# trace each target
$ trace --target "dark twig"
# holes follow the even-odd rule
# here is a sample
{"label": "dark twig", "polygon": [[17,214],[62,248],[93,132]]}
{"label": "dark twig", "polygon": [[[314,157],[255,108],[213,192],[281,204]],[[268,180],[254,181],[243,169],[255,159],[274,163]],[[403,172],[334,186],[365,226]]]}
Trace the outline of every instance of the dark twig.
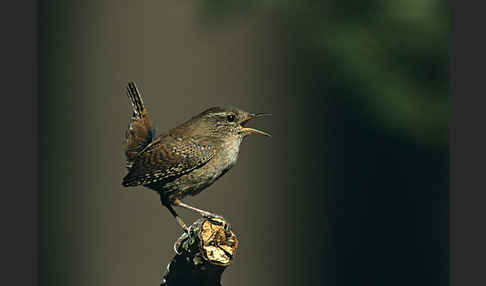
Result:
{"label": "dark twig", "polygon": [[223,271],[231,264],[238,245],[238,241],[229,224],[222,218],[202,218],[193,223],[189,228],[178,240],[174,246],[176,253],[177,253],[168,265],[160,286],[221,286],[220,282]]}

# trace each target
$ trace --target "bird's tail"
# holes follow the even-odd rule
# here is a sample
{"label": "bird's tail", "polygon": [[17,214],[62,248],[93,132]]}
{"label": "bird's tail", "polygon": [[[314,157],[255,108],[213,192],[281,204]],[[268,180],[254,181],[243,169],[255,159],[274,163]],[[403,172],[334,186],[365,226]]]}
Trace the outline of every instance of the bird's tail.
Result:
{"label": "bird's tail", "polygon": [[126,147],[125,152],[127,160],[127,168],[130,168],[138,153],[152,141],[154,135],[154,131],[147,111],[145,107],[140,93],[135,83],[131,81],[127,86],[127,95],[133,107],[133,112],[128,130],[126,132]]}
{"label": "bird's tail", "polygon": [[135,83],[133,82],[129,82],[126,88],[127,90],[127,95],[132,105],[133,109],[133,117],[137,118],[141,118],[145,112],[145,108],[139,91]]}

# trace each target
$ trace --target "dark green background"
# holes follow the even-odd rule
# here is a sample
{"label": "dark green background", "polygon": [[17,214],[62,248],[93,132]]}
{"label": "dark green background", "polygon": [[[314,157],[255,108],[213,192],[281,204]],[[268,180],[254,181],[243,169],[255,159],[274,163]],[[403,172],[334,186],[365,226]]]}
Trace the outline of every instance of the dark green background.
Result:
{"label": "dark green background", "polygon": [[[447,285],[449,280],[448,219],[449,160],[448,143],[449,111],[449,46],[450,20],[448,3],[435,1],[138,1],[45,1],[39,2],[41,226],[41,285],[159,285],[163,269],[173,254],[171,245],[180,234],[177,224],[160,205],[157,194],[141,188],[134,192],[122,188],[120,182],[125,173],[122,144],[124,131],[129,122],[130,107],[124,93],[126,82],[137,81],[157,128],[165,131],[209,106],[231,104],[253,112],[272,112],[274,117],[252,124],[273,133],[273,139],[251,137],[243,142],[238,165],[209,189],[187,202],[223,215],[232,223],[241,242],[235,262],[223,275],[223,285]],[[183,218],[190,221],[196,216],[182,210]]]}

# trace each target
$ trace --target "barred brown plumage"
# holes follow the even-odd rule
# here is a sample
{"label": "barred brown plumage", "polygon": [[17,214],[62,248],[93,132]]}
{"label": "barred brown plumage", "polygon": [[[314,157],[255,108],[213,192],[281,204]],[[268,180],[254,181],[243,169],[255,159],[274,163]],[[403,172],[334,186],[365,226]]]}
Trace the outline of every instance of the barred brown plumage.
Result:
{"label": "barred brown plumage", "polygon": [[169,179],[172,177],[178,177],[204,164],[213,157],[215,153],[215,149],[208,145],[201,145],[193,139],[179,141],[169,134],[158,138],[151,143],[134,158],[133,164],[128,173],[124,178],[122,184],[125,186],[132,186],[143,185]]}

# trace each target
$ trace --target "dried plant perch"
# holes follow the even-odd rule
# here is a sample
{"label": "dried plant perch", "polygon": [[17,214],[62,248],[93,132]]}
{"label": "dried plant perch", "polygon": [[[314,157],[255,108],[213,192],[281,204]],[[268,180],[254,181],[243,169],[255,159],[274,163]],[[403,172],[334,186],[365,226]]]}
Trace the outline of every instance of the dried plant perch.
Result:
{"label": "dried plant perch", "polygon": [[221,217],[215,218],[202,218],[193,223],[189,228],[177,241],[174,246],[176,254],[168,265],[160,286],[221,286],[220,282],[223,271],[231,264],[238,245],[238,241],[229,224]]}

